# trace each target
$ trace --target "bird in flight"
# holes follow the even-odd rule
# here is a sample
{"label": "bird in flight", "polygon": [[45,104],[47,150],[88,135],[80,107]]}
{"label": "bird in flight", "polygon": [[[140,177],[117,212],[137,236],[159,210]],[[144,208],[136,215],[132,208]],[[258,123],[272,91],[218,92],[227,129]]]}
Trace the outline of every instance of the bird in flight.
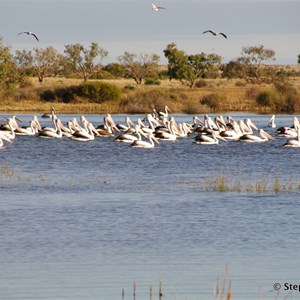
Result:
{"label": "bird in flight", "polygon": [[207,30],[202,33],[204,34],[210,32],[211,33],[215,36],[218,35],[222,35],[223,37],[227,39],[227,36],[222,32],[216,32],[212,30]]}
{"label": "bird in flight", "polygon": [[37,35],[32,32],[28,31],[23,31],[25,32],[21,32],[17,35],[24,34],[30,35],[34,36],[37,41],[39,41],[38,37],[36,36]]}
{"label": "bird in flight", "polygon": [[165,7],[161,7],[156,5],[152,2],[151,1],[152,7],[152,9],[157,12],[158,11],[161,9],[165,9]]}

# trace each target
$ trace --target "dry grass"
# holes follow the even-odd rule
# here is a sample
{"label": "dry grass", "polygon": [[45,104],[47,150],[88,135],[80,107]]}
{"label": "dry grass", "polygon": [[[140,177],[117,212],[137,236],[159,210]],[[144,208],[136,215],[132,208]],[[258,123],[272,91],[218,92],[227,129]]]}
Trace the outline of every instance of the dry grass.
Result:
{"label": "dry grass", "polygon": [[[191,90],[187,87],[174,80],[161,80],[160,86],[142,85],[136,85],[134,81],[130,79],[102,80],[114,84],[122,89],[122,96],[120,100],[116,101],[107,101],[101,104],[91,103],[84,99],[78,97],[70,103],[64,103],[60,101],[54,102],[47,102],[40,99],[40,92],[47,90],[54,90],[60,88],[66,88],[79,85],[83,81],[79,79],[55,78],[46,78],[41,85],[35,77],[27,80],[23,86],[19,88],[5,92],[1,91],[1,111],[11,113],[30,113],[49,112],[53,105],[59,113],[128,113],[142,113],[149,112],[152,108],[161,109],[166,105],[170,107],[173,113],[186,113],[190,114],[220,112],[220,113],[234,111],[247,111],[263,113],[270,113],[270,109],[257,105],[256,100],[257,94],[270,86],[266,84],[258,85],[249,84],[240,80],[214,79],[205,80],[205,86]],[[201,103],[204,98],[208,96],[213,97],[216,95],[222,95],[222,100],[218,106],[209,105]],[[289,82],[300,92],[300,78],[289,78]]]}

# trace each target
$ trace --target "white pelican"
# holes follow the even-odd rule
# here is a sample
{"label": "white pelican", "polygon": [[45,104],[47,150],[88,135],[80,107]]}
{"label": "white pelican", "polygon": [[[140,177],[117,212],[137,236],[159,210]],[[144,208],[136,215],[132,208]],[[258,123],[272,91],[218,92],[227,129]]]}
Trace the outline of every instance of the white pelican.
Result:
{"label": "white pelican", "polygon": [[38,137],[47,138],[62,138],[63,136],[62,131],[60,127],[59,125],[58,127],[58,119],[56,115],[53,118],[53,120],[54,128],[44,128],[40,131],[39,131],[37,135]]}
{"label": "white pelican", "polygon": [[79,131],[85,129],[81,127],[78,122],[76,118],[73,117],[73,119],[72,117],[68,124],[68,126],[72,132],[79,130]]}
{"label": "white pelican", "polygon": [[13,130],[17,129],[19,126],[17,122],[17,121],[22,122],[17,116],[14,115],[9,118],[5,118],[7,121],[7,123],[3,124],[0,126],[0,130],[4,130],[11,131],[10,125],[13,129]]}
{"label": "white pelican", "polygon": [[207,115],[205,115],[204,118],[204,123],[206,128],[217,131],[220,129],[218,127],[212,119]]}
{"label": "white pelican", "polygon": [[159,142],[155,137],[153,134],[154,133],[149,132],[148,135],[148,141],[138,140],[134,141],[131,145],[132,147],[143,148],[154,148],[155,146],[155,141],[158,145],[159,143]]}
{"label": "white pelican", "polygon": [[286,141],[283,145],[285,147],[300,147],[300,128],[298,128],[297,131],[297,138],[295,139],[290,139]]}
{"label": "white pelican", "polygon": [[268,123],[268,127],[275,128],[276,128],[275,119],[275,115],[272,115],[272,116],[269,121]]}
{"label": "white pelican", "polygon": [[39,130],[42,130],[42,128],[36,123],[34,119],[33,118],[30,122],[30,126],[28,127],[24,127],[26,126],[19,127],[15,129],[15,134],[18,135],[23,135],[32,136],[37,134]]}
{"label": "white pelican", "polygon": [[164,111],[157,112],[154,110],[152,111],[155,111],[160,119],[164,118],[168,118],[169,116],[169,112],[171,112],[170,108],[167,106],[165,106]]}
{"label": "white pelican", "polygon": [[26,31],[18,33],[18,35],[23,34],[31,35],[34,36],[37,41],[39,41],[39,40],[35,33],[29,31]]}
{"label": "white pelican", "polygon": [[253,129],[257,130],[258,132],[258,129],[256,125],[254,124],[250,118],[247,118],[243,120],[239,120],[238,123],[242,132],[242,134],[251,134],[253,133]]}
{"label": "white pelican", "polygon": [[219,132],[227,130],[228,128],[224,119],[222,115],[218,115],[220,116],[215,117],[215,123],[219,130]]}
{"label": "white pelican", "polygon": [[40,117],[43,118],[53,118],[53,116],[54,116],[56,112],[53,106],[51,109],[51,113],[49,114],[50,113],[45,113]]}
{"label": "white pelican", "polygon": [[280,136],[284,136],[289,138],[293,138],[297,137],[297,131],[299,127],[300,129],[300,124],[298,119],[296,118],[298,117],[293,117],[293,126],[291,127],[279,127],[276,132],[277,135]]}
{"label": "white pelican", "polygon": [[204,122],[199,118],[199,117],[195,116],[193,118],[193,126],[205,126]]}
{"label": "white pelican", "polygon": [[160,140],[174,141],[178,138],[177,137],[175,133],[174,127],[170,121],[167,121],[166,123],[167,129],[166,131],[164,128],[163,128],[156,130],[158,129],[156,129],[154,134],[156,138]]}
{"label": "white pelican", "polygon": [[165,7],[158,6],[155,4],[153,3],[155,2],[151,2],[152,6],[152,10],[156,11],[156,12],[162,9],[165,9]]}
{"label": "white pelican", "polygon": [[228,116],[227,117],[227,121],[226,125],[227,127],[231,127],[232,129],[233,123],[236,121],[232,118],[234,117]]}
{"label": "white pelican", "polygon": [[14,122],[12,118],[9,118],[8,123],[5,125],[7,125],[9,130],[5,129],[6,130],[0,130],[0,133],[1,137],[5,137],[11,141],[14,139],[15,139],[15,128],[12,126],[15,126]]}
{"label": "white pelican", "polygon": [[218,144],[220,139],[221,140],[226,141],[223,137],[221,137],[218,133],[213,131],[211,134],[212,135],[204,134],[198,134],[195,138],[195,144],[200,144],[205,145]]}
{"label": "white pelican", "polygon": [[62,133],[63,136],[67,137],[71,137],[72,135],[76,130],[73,130],[72,127],[71,121],[67,122],[67,126],[63,125],[63,124],[59,118],[57,121],[57,127],[59,127],[61,129]]}
{"label": "white pelican", "polygon": [[128,129],[126,132],[122,133],[115,138],[115,141],[118,142],[131,143],[136,140],[138,140],[139,136],[138,136],[136,131],[131,129]]}
{"label": "white pelican", "polygon": [[239,141],[246,142],[267,142],[269,140],[276,140],[273,137],[262,129],[259,129],[259,136],[252,134],[245,134],[239,138]]}
{"label": "white pelican", "polygon": [[148,137],[146,133],[141,129],[139,125],[135,125],[135,128],[130,128],[125,132],[116,137],[115,140],[116,142],[120,142],[131,143],[138,140],[141,140],[141,135],[145,136],[143,137]]}
{"label": "white pelican", "polygon": [[0,149],[5,147],[4,146],[3,140],[4,140],[11,143],[13,141],[9,138],[4,134],[2,134],[4,133],[0,131]]}
{"label": "white pelican", "polygon": [[145,120],[148,122],[149,126],[149,127],[143,124],[143,122],[139,120],[140,128],[141,126],[142,131],[147,133],[152,132],[153,134],[155,130],[154,123],[157,127],[158,126],[162,125],[153,117],[153,115],[148,113],[144,119]]}
{"label": "white pelican", "polygon": [[230,126],[233,128],[228,128],[227,130],[223,131],[220,132],[220,136],[221,136],[227,140],[238,140],[243,134],[240,128],[240,127],[236,121],[233,121],[232,125]]}
{"label": "white pelican", "polygon": [[103,120],[104,120],[104,124],[103,125],[99,125],[96,129],[99,135],[102,136],[108,137],[113,136],[115,135],[115,131],[120,131],[117,127],[111,115],[112,114],[106,114],[106,115]]}
{"label": "white pelican", "polygon": [[133,127],[135,126],[133,122],[128,115],[127,117],[126,115],[125,120],[126,125],[122,124],[117,124],[116,127],[121,131],[126,131],[133,126]]}
{"label": "white pelican", "polygon": [[92,123],[89,122],[86,127],[87,127],[87,130],[84,130],[86,129],[80,131],[78,130],[74,132],[70,138],[73,140],[87,142],[85,141],[90,141],[95,139],[95,133],[98,134],[98,133],[94,127]]}
{"label": "white pelican", "polygon": [[189,124],[185,122],[182,122],[178,124],[178,134],[176,134],[180,137],[187,137],[191,132],[192,134],[192,129],[190,125],[191,124]]}
{"label": "white pelican", "polygon": [[208,33],[208,32],[214,35],[214,36],[221,35],[225,38],[227,39],[227,36],[222,32],[216,32],[212,30],[207,30],[203,32],[203,34]]}

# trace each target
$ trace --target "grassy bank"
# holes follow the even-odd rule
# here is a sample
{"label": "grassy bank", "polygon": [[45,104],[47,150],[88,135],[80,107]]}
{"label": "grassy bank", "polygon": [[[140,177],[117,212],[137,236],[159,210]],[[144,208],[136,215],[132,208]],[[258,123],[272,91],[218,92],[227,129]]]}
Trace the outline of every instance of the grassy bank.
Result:
{"label": "grassy bank", "polygon": [[[47,91],[55,91],[60,88],[68,91],[68,88],[80,85],[82,80],[59,78],[48,78],[41,84],[34,78],[28,79],[22,86],[6,91],[0,91],[1,101],[1,111],[8,113],[42,113],[51,111],[51,107],[55,107],[56,111],[60,113],[80,113],[84,114],[99,113],[126,113],[130,114],[151,112],[153,108],[161,110],[166,104],[170,107],[173,113],[186,113],[190,114],[211,113],[220,113],[238,111],[264,113],[274,113],[279,105],[283,105],[283,102],[293,101],[292,106],[293,112],[300,111],[300,78],[290,78],[281,86],[287,86],[286,90],[281,92],[274,90],[274,84],[249,84],[242,80],[234,80],[220,79],[204,80],[195,88],[191,90],[177,81],[161,80],[159,85],[136,85],[133,80],[102,80],[117,86],[121,89],[121,95],[120,99],[112,101],[108,100],[101,103],[93,103],[93,101],[75,95],[71,101],[64,101],[59,98],[54,101],[45,100],[41,95]],[[262,98],[262,102],[258,104],[257,97],[264,92],[268,98]],[[284,93],[290,93],[291,88],[294,90],[292,100],[288,97],[284,97]],[[276,108],[272,101],[276,98]]]}

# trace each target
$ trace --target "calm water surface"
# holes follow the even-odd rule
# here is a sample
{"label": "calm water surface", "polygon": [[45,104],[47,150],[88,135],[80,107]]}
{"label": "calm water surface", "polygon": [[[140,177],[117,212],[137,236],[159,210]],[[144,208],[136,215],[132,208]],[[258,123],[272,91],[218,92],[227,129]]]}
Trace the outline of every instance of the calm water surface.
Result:
{"label": "calm water surface", "polygon": [[[98,138],[94,141],[86,143],[75,142],[68,139],[54,140],[17,136],[14,142],[0,151],[1,180],[0,215],[0,299],[92,299],[115,300],[122,299],[122,289],[125,289],[125,299],[132,299],[132,283],[136,280],[137,288],[136,300],[149,299],[149,285],[153,286],[153,298],[158,300],[158,286],[161,279],[165,299],[213,299],[213,287],[217,278],[224,279],[225,267],[227,263],[232,284],[233,299],[276,299],[273,283],[285,283],[300,284],[300,192],[294,183],[299,182],[300,150],[282,148],[285,138],[278,138],[274,141],[260,144],[225,142],[210,146],[194,145],[192,136],[173,142],[161,142],[156,149],[134,149],[125,144],[114,142],[113,138]],[[268,190],[264,192],[217,192],[207,186],[207,182],[223,173],[234,181],[249,182],[253,185],[259,181],[268,180]],[[275,130],[267,128],[268,116],[236,114],[235,119],[250,117],[256,125],[275,135]],[[285,184],[293,182],[293,191],[275,193],[272,189],[272,183],[275,177]],[[296,291],[290,294],[282,289],[277,299],[300,299],[300,293]],[[277,126],[292,125],[292,116],[277,116]],[[102,123],[102,115],[87,115],[88,119],[96,125]],[[177,121],[192,121],[192,115],[174,115]],[[33,115],[18,115],[26,125]],[[61,120],[65,122],[77,115],[61,115]],[[114,116],[115,121],[124,123],[124,115]],[[42,120],[45,125],[51,124],[51,120]],[[141,116],[132,116],[134,121]]]}

